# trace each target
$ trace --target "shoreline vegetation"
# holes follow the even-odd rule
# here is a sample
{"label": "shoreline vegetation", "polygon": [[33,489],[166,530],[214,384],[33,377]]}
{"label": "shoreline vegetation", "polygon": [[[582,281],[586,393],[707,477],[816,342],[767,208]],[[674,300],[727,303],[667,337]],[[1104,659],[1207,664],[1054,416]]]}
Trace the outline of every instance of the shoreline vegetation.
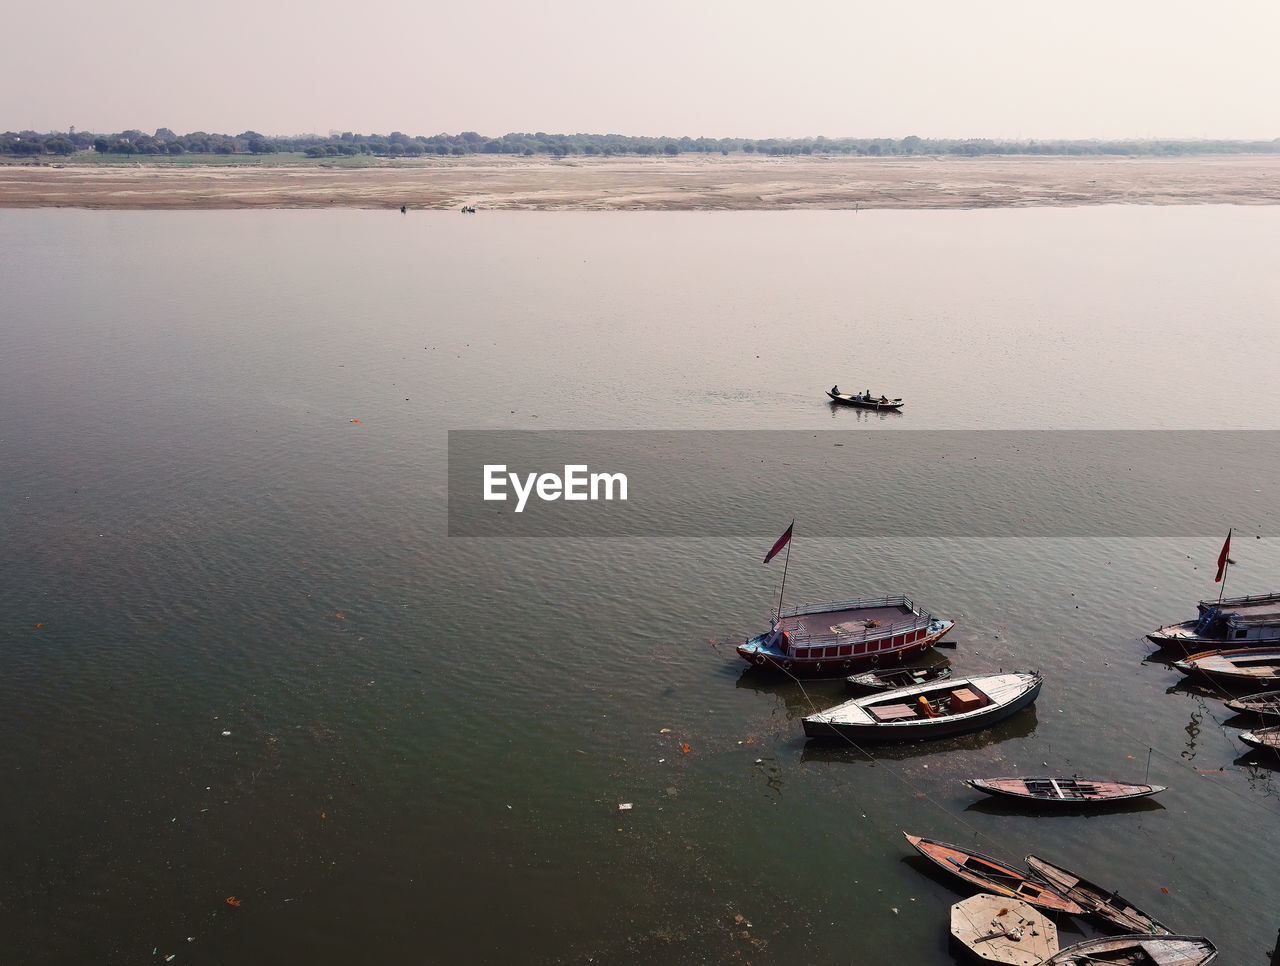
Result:
{"label": "shoreline vegetation", "polygon": [[1245,154],[1157,156],[1046,155],[761,155],[757,153],[706,154],[525,156],[482,153],[412,158],[349,157],[319,158],[283,154],[147,156],[102,155],[92,152],[60,158],[45,156],[0,161],[0,208],[179,209],[306,208],[566,210],[696,210],[988,208],[1117,204],[1178,205],[1207,204],[1280,205],[1280,154]]}
{"label": "shoreline vegetation", "polygon": [[0,209],[42,207],[117,209],[355,208],[563,210],[696,210],[977,208],[1117,204],[1280,204],[1280,138],[1269,141],[1217,140],[1045,140],[835,138],[770,139],[637,137],[614,134],[508,134],[493,138],[473,132],[419,136],[352,133],[268,137],[250,130],[237,135],[130,130],[110,135],[71,130],[65,133],[9,132],[0,135]]}
{"label": "shoreline vegetation", "polygon": [[97,134],[72,128],[67,132],[42,133],[30,131],[0,133],[0,158],[70,157],[79,153],[103,157],[214,156],[295,154],[314,159],[346,157],[410,158],[476,155],[545,156],[554,158],[632,155],[673,157],[690,154],[751,155],[775,157],[801,155],[850,156],[952,156],[1017,155],[1046,156],[1144,156],[1157,157],[1230,154],[1280,154],[1280,137],[1268,141],[1231,139],[1019,140],[980,138],[959,139],[822,137],[770,139],[665,137],[589,134],[508,133],[496,138],[469,131],[454,135],[410,136],[397,130],[387,135],[350,132],[269,137],[251,130],[235,135],[196,132],[180,135],[168,128],[159,128],[150,136],[136,129],[110,134]]}

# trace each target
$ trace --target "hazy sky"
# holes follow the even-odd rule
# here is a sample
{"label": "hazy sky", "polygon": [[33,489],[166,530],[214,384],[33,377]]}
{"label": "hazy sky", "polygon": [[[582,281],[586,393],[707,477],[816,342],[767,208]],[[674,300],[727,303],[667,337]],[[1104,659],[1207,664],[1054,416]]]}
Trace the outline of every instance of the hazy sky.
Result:
{"label": "hazy sky", "polygon": [[1271,139],[1280,135],[1280,3],[1275,0],[732,0],[217,0],[41,0],[6,5],[6,53],[0,60],[0,130],[117,132],[131,128],[278,135],[349,130],[364,133],[612,133],[659,136],[1103,138],[1146,137]]}

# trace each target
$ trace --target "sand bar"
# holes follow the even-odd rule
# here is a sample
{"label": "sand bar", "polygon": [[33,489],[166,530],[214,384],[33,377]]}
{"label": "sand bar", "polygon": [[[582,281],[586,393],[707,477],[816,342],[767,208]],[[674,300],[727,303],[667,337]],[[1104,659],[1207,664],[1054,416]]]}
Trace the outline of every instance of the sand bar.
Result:
{"label": "sand bar", "polygon": [[686,155],[674,158],[513,158],[486,156],[393,162],[360,168],[308,164],[78,163],[0,164],[0,208],[60,207],[126,209],[318,208],[323,207],[447,209],[470,205],[480,209],[535,210],[694,210],[971,208],[1127,204],[1171,205],[1201,204],[1280,205],[1280,155],[1241,155],[1167,158],[1130,157],[780,157]]}

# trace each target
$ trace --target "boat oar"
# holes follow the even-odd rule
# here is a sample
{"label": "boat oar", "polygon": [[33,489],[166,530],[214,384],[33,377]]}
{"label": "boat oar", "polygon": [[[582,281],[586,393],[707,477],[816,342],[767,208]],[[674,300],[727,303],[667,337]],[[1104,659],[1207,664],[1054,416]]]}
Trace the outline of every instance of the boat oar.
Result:
{"label": "boat oar", "polygon": [[980,937],[974,940],[973,943],[975,945],[979,943],[1005,937],[1009,935],[1003,928],[1000,932],[995,932],[986,936]]}

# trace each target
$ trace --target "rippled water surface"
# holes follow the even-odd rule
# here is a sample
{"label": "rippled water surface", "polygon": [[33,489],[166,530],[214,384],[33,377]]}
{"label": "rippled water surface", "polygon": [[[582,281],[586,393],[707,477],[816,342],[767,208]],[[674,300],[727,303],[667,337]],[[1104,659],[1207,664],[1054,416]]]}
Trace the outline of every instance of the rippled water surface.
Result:
{"label": "rippled water surface", "polygon": [[[0,962],[265,962],[949,963],[947,908],[969,891],[921,864],[900,834],[905,829],[1018,862],[1032,851],[1113,889],[1179,931],[1209,935],[1228,964],[1266,963],[1277,928],[1277,762],[1243,755],[1239,720],[1156,658],[1141,635],[1218,592],[1212,576],[1224,532],[1234,526],[1228,593],[1280,590],[1275,451],[1222,470],[1260,495],[1246,519],[1224,504],[1213,533],[1114,537],[819,537],[805,531],[805,506],[778,505],[776,531],[749,536],[447,537],[449,430],[1275,430],[1280,208],[1131,208],[967,212],[597,213],[199,212],[0,211],[0,763],[8,788],[0,798]],[[916,746],[869,750],[805,743],[799,717],[840,697],[838,682],[799,684],[749,674],[732,645],[765,627],[784,561],[759,562],[791,517],[798,520],[785,588],[788,601],[902,592],[957,624],[950,656],[961,673],[1038,667],[1047,679],[1036,706],[988,732]],[[978,797],[963,778],[1045,772],[1160,782],[1170,790],[1129,811],[1036,815]],[[833,382],[906,398],[901,416],[831,408],[822,393]],[[830,484],[892,493],[909,469],[866,466]],[[724,469],[767,505],[771,474],[745,459]],[[1169,494],[1202,519],[1219,492],[1187,493],[1171,464]],[[1064,943],[1096,933],[1086,920],[1061,920]]]}

